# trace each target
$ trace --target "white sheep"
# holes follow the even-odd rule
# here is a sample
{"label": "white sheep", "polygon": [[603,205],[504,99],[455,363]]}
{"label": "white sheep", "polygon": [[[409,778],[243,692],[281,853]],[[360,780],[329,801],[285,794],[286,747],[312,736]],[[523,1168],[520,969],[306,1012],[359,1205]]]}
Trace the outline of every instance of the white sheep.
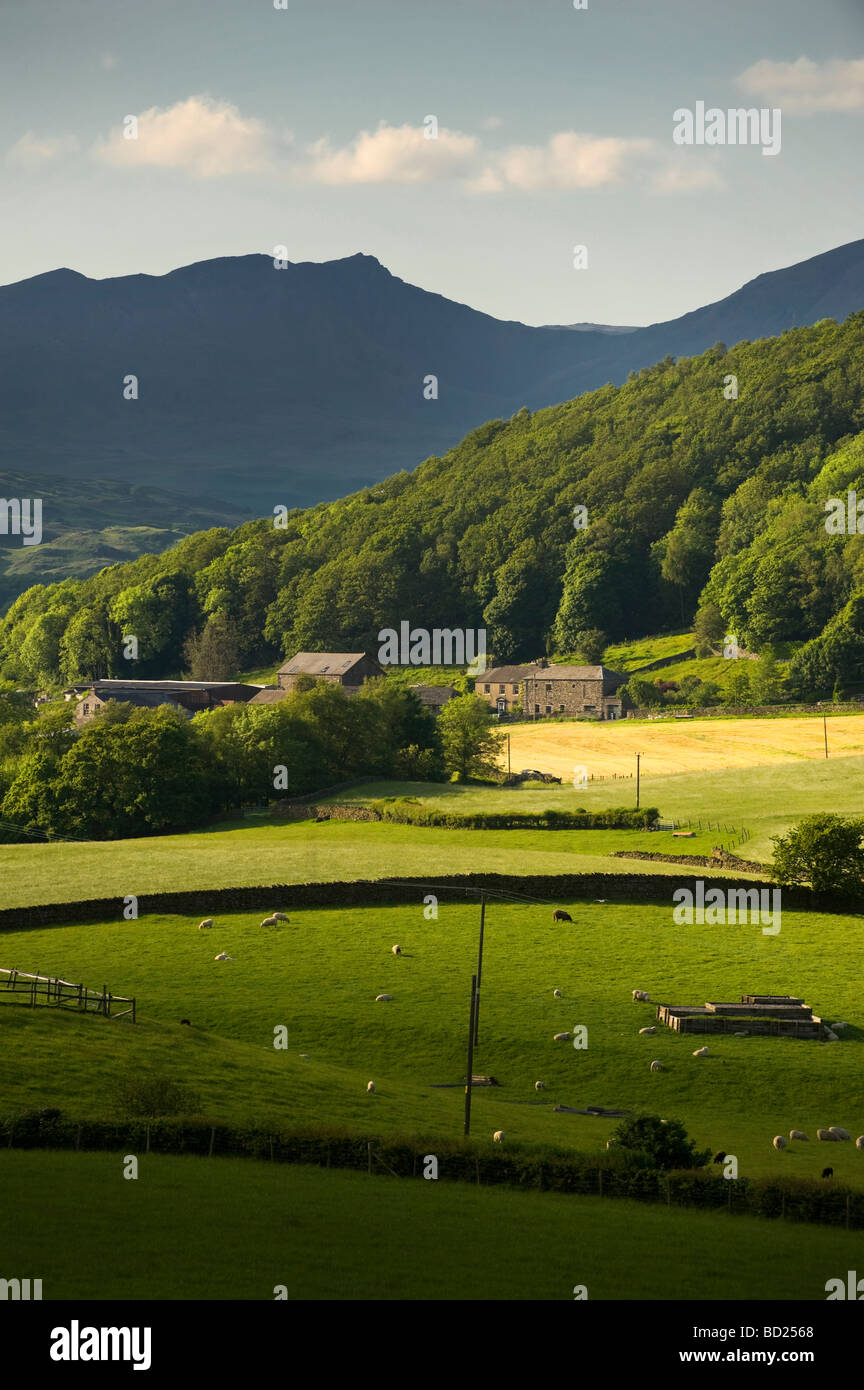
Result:
{"label": "white sheep", "polygon": [[571,1036],[571,1032],[561,1032],[555,1034],[553,1038],[554,1041],[564,1041],[569,1040]]}
{"label": "white sheep", "polygon": [[503,1142],[506,1133],[502,1130],[498,1130],[493,1133],[493,1141],[498,1142]]}
{"label": "white sheep", "polygon": [[376,996],[376,1002],[387,1002],[391,1001],[392,997],[389,993],[383,993]]}
{"label": "white sheep", "polygon": [[864,1135],[856,1137],[855,1144],[856,1148],[860,1150],[864,1148]]}
{"label": "white sheep", "polygon": [[848,1141],[852,1136],[843,1128],[836,1126],[830,1126],[829,1131],[834,1134],[837,1139],[843,1141]]}
{"label": "white sheep", "polygon": [[781,1135],[773,1137],[773,1146],[778,1150],[783,1150],[787,1145],[786,1139]]}
{"label": "white sheep", "polygon": [[746,1031],[736,1031],[731,1035],[737,1037],[744,1038],[749,1036],[749,1033]]}
{"label": "white sheep", "polygon": [[214,959],[218,961],[233,960],[233,958],[228,955],[224,952],[215,955]]}
{"label": "white sheep", "polygon": [[789,1133],[790,1140],[796,1140],[798,1141],[809,1142],[809,1136],[804,1132],[793,1128]]}
{"label": "white sheep", "polygon": [[279,919],[275,914],[262,920],[260,924],[261,927],[268,927],[277,925]]}
{"label": "white sheep", "polygon": [[837,1033],[841,1032],[848,1028],[849,1024],[845,1021],[838,1021],[830,1025],[831,1030]]}
{"label": "white sheep", "polygon": [[709,1050],[707,1046],[700,1048],[693,1051],[692,1055],[696,1057],[701,1057],[709,1055]]}
{"label": "white sheep", "polygon": [[638,1029],[639,1035],[655,1035],[657,1031],[656,1026],[649,1026]]}
{"label": "white sheep", "polygon": [[211,917],[202,920],[198,926],[198,930],[209,929],[213,927],[214,923],[214,919]]}
{"label": "white sheep", "polygon": [[657,1060],[653,1060],[650,1065],[650,1070],[653,1072],[660,1072],[664,1070],[664,1068],[661,1062]]}
{"label": "white sheep", "polygon": [[649,994],[645,991],[637,989],[632,991],[632,998],[634,1002],[640,1001],[641,1002],[651,1002]]}
{"label": "white sheep", "polygon": [[402,954],[401,946],[397,944],[394,944],[391,949],[394,956],[398,956]]}
{"label": "white sheep", "polygon": [[366,1089],[367,1093],[374,1093],[376,1088],[374,1081],[370,1080],[367,1084]]}
{"label": "white sheep", "polygon": [[830,1129],[819,1128],[817,1131],[817,1140],[824,1142],[839,1142],[839,1136],[831,1131]]}
{"label": "white sheep", "polygon": [[289,922],[290,920],[287,914],[281,912],[277,912],[272,914],[274,921],[282,921]]}
{"label": "white sheep", "polygon": [[545,1089],[545,1083],[539,1080],[534,1082],[534,1089],[538,1091]]}
{"label": "white sheep", "polygon": [[562,992],[559,988],[553,989],[553,997],[558,999],[562,998]]}

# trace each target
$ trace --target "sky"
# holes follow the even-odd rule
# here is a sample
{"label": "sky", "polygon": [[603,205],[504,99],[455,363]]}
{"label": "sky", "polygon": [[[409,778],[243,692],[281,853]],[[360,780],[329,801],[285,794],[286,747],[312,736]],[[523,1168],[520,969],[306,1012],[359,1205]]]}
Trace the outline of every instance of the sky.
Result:
{"label": "sky", "polygon": [[[864,236],[864,0],[577,0],[467,0],[45,0],[0,0],[0,283],[8,284],[64,265],[94,278],[139,273],[158,275],[193,261],[285,248],[291,261],[322,261],[362,252],[376,256],[395,276],[491,314],[532,324],[590,322],[637,325],[668,319],[723,297],[754,277]],[[677,111],[694,111],[704,108],[780,111],[780,151],[765,155],[761,143],[676,144]]]}

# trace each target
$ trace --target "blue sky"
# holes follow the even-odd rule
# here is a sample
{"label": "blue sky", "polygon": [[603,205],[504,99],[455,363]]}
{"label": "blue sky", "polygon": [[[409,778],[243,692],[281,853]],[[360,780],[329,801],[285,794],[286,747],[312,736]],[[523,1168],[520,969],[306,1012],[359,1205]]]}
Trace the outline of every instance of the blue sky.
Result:
{"label": "blue sky", "polygon": [[[283,10],[266,0],[0,0],[0,282],[9,283],[65,264],[92,277],[166,271],[191,261],[286,246],[291,260],[322,260],[366,251],[404,279],[495,315],[535,323],[643,323],[670,318],[730,293],[749,278],[864,236],[861,142],[864,134],[864,2],[855,0],[592,0],[579,12],[570,0],[287,0]],[[774,158],[753,145],[675,146],[672,113],[700,102],[723,110],[741,106],[782,110],[782,146]],[[588,269],[572,268],[576,244],[588,246]],[[138,139],[123,139],[123,120],[138,117]],[[438,139],[424,139],[424,117],[437,118]]]}

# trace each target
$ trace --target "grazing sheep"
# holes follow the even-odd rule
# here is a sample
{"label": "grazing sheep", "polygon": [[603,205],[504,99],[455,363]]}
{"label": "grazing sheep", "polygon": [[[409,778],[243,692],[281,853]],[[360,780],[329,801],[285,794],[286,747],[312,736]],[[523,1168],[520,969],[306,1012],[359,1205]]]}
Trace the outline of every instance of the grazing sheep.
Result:
{"label": "grazing sheep", "polygon": [[375,1093],[375,1082],[370,1080],[367,1084],[366,1089],[367,1093]]}
{"label": "grazing sheep", "polygon": [[839,1141],[847,1141],[851,1139],[849,1132],[842,1128],[837,1126],[829,1126],[829,1132],[832,1133]]}
{"label": "grazing sheep", "polygon": [[545,1089],[545,1084],[541,1081],[535,1081],[534,1085],[534,1089],[538,1091]]}
{"label": "grazing sheep", "polygon": [[789,1133],[790,1140],[794,1140],[806,1142],[809,1142],[809,1136],[802,1131],[793,1128]]}
{"label": "grazing sheep", "polygon": [[773,1141],[773,1146],[778,1150],[783,1150],[787,1145],[787,1141],[784,1136],[778,1136],[780,1135],[774,1137]]}
{"label": "grazing sheep", "polygon": [[180,1026],[191,1026],[191,1021],[185,1018],[180,1021]]}
{"label": "grazing sheep", "polygon": [[645,991],[636,989],[632,991],[632,998],[634,1002],[651,1002],[649,994]]}
{"label": "grazing sheep", "polygon": [[554,1034],[553,1040],[558,1041],[562,1041],[569,1040],[571,1036],[571,1032],[562,1032]]}
{"label": "grazing sheep", "polygon": [[282,921],[289,922],[290,920],[287,914],[281,912],[277,912],[272,915],[274,920],[278,921]]}
{"label": "grazing sheep", "polygon": [[299,1057],[303,1059],[309,1059],[310,1054],[299,1054]]}
{"label": "grazing sheep", "polygon": [[834,1174],[833,1171],[833,1167],[827,1167],[823,1169],[821,1176],[824,1179],[828,1179],[833,1178]]}
{"label": "grazing sheep", "polygon": [[214,959],[218,961],[231,960],[233,959],[227,953],[223,952],[216,955]]}
{"label": "grazing sheep", "polygon": [[696,1057],[701,1057],[709,1055],[709,1050],[707,1046],[700,1048],[693,1051],[692,1055]]}
{"label": "grazing sheep", "polygon": [[839,1041],[839,1036],[832,1030],[826,1027],[825,1029],[824,1040],[828,1042],[832,1042]]}
{"label": "grazing sheep", "polygon": [[557,988],[553,990],[553,998],[562,998],[562,991]]}
{"label": "grazing sheep", "polygon": [[821,1129],[817,1129],[817,1140],[824,1142],[839,1142],[839,1136],[829,1129],[819,1128]]}
{"label": "grazing sheep", "polygon": [[391,949],[394,956],[398,956],[402,954],[401,946],[394,944]]}
{"label": "grazing sheep", "polygon": [[573,920],[569,913],[563,910],[558,909],[553,912],[553,922],[568,922],[572,923]]}
{"label": "grazing sheep", "polygon": [[725,1161],[726,1157],[726,1151],[718,1151],[714,1156],[712,1162],[715,1164],[721,1164]]}
{"label": "grazing sheep", "polygon": [[838,1033],[848,1028],[848,1023],[844,1021],[840,1021],[831,1024],[830,1029],[836,1033]]}
{"label": "grazing sheep", "polygon": [[653,1072],[659,1072],[664,1070],[663,1066],[658,1060],[653,1060],[650,1065],[650,1070]]}
{"label": "grazing sheep", "polygon": [[214,919],[211,917],[202,920],[198,926],[198,930],[209,929],[213,927],[214,923]]}
{"label": "grazing sheep", "polygon": [[262,920],[260,924],[261,927],[268,927],[277,925],[279,919],[275,914]]}
{"label": "grazing sheep", "polygon": [[376,996],[376,1002],[387,1002],[391,1001],[392,997],[389,993],[383,993]]}
{"label": "grazing sheep", "polygon": [[493,1141],[498,1142],[503,1142],[506,1133],[502,1130],[498,1130],[493,1133]]}
{"label": "grazing sheep", "polygon": [[733,1033],[733,1036],[738,1037],[744,1038],[749,1036],[749,1033],[746,1031],[738,1031]]}
{"label": "grazing sheep", "polygon": [[648,1026],[642,1028],[638,1030],[639,1035],[655,1035],[657,1031],[656,1027],[652,1026]]}
{"label": "grazing sheep", "polygon": [[864,1135],[862,1135],[857,1137],[855,1141],[855,1145],[857,1149],[864,1149]]}

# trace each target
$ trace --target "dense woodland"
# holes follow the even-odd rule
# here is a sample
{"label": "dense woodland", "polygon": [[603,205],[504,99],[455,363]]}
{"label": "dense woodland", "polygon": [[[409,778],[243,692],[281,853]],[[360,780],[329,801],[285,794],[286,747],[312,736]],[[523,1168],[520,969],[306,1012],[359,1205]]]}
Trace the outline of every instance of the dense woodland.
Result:
{"label": "dense woodland", "polygon": [[[590,632],[619,640],[695,625],[711,638],[729,630],[751,651],[787,646],[790,694],[818,698],[864,685],[864,536],[827,534],[825,502],[851,488],[864,495],[864,311],[838,325],[832,320],[727,350],[721,343],[696,358],[663,361],[616,387],[608,386],[557,407],[485,423],[448,454],[344,499],[272,519],[194,534],[163,554],[109,567],[91,578],[33,587],[16,600],[0,624],[0,672],[8,681],[40,685],[100,676],[162,677],[195,667],[237,671],[276,662],[297,649],[376,650],[378,631],[407,619],[416,627],[486,627],[489,649],[499,662],[578,652]],[[122,638],[131,633],[139,639],[139,661],[124,660]],[[574,530],[575,507],[587,507],[587,529]],[[737,400],[723,390],[729,376],[737,377]]]}

